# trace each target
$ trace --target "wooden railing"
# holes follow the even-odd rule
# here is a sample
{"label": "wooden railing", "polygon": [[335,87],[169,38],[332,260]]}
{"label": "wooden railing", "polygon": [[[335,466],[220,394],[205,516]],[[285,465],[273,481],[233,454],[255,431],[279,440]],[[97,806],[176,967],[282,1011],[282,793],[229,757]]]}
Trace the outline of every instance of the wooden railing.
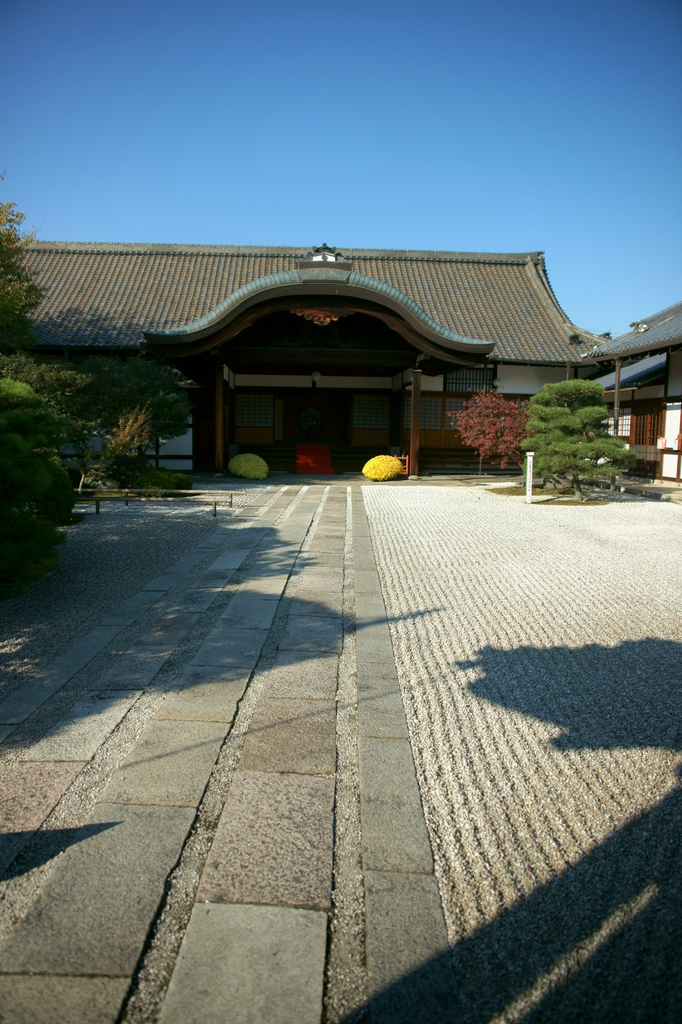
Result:
{"label": "wooden railing", "polygon": [[167,490],[161,489],[157,492],[149,488],[137,489],[85,489],[73,491],[77,501],[85,495],[87,501],[94,501],[96,514],[100,514],[100,501],[124,501],[126,506],[132,501],[146,502],[187,501],[195,500],[199,502],[208,502],[212,504],[212,516],[216,517],[218,504],[227,504],[229,508],[233,508],[233,495],[247,493],[243,490],[218,491],[214,490]]}

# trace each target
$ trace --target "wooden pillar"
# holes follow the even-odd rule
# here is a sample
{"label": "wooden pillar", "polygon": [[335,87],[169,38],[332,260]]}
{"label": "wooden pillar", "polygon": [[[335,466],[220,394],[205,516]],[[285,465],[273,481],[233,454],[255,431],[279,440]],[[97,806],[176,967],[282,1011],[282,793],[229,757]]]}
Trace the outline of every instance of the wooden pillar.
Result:
{"label": "wooden pillar", "polygon": [[421,410],[421,383],[422,371],[415,369],[412,374],[411,418],[410,435],[409,478],[417,478],[419,474],[419,445]]}
{"label": "wooden pillar", "polygon": [[617,440],[619,437],[619,423],[620,401],[620,383],[622,359],[616,359],[615,364],[615,382],[614,405],[614,436]]}
{"label": "wooden pillar", "polygon": [[222,471],[224,467],[224,388],[223,367],[222,364],[215,366],[215,470]]}

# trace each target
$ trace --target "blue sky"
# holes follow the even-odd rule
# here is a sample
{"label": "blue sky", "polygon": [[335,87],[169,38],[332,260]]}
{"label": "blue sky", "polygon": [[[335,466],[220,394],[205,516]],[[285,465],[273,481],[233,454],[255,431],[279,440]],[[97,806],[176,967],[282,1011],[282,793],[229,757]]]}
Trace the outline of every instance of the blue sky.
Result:
{"label": "blue sky", "polygon": [[585,329],[622,333],[630,323],[682,298],[682,2],[663,0],[632,3],[426,2],[173,3],[0,1],[0,22],[5,43],[0,75],[3,103],[0,200],[16,202],[43,239],[285,245],[496,251],[545,250],[550,279],[568,316]]}

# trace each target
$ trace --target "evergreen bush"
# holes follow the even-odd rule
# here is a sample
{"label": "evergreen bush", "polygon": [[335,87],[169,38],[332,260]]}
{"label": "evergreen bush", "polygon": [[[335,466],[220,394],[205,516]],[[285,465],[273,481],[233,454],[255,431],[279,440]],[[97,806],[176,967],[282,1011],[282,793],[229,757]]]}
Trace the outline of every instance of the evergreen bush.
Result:
{"label": "evergreen bush", "polygon": [[231,459],[228,464],[228,471],[235,476],[247,479],[262,480],[267,478],[268,472],[268,465],[263,459],[254,454],[240,454]]}
{"label": "evergreen bush", "polygon": [[582,500],[581,477],[588,475],[615,476],[624,468],[631,465],[637,456],[625,444],[608,433],[608,411],[603,401],[603,386],[594,381],[584,380],[570,380],[548,385],[530,399],[528,428],[529,436],[521,445],[525,450],[534,452],[534,471],[547,478],[569,477],[577,500]]}
{"label": "evergreen bush", "polygon": [[117,459],[106,470],[107,474],[115,481],[118,487],[130,489],[139,489],[143,488],[173,490],[192,489],[192,479],[189,474],[164,467],[155,468],[143,461],[136,459]]}
{"label": "evergreen bush", "polygon": [[382,455],[373,458],[368,461],[363,468],[362,473],[369,479],[377,481],[392,480],[400,476],[403,472],[403,465],[401,461],[393,456]]}
{"label": "evergreen bush", "polygon": [[69,478],[59,465],[57,452],[64,424],[33,391],[28,385],[0,377],[0,599],[19,592],[28,584],[56,567],[57,561],[54,548],[63,538],[55,524],[68,520],[73,499]]}

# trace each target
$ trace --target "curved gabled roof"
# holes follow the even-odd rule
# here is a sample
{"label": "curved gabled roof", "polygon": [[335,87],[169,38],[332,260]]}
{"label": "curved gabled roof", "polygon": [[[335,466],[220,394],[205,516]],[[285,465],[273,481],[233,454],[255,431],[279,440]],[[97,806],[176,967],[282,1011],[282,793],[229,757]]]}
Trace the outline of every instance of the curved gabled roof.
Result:
{"label": "curved gabled roof", "polygon": [[332,263],[321,263],[316,267],[282,272],[255,279],[234,292],[209,313],[189,324],[165,331],[144,331],[147,340],[165,342],[198,340],[213,335],[239,317],[244,311],[264,301],[301,296],[313,296],[322,298],[359,299],[375,303],[396,313],[421,335],[440,349],[486,355],[492,351],[493,342],[466,337],[450,330],[440,324],[407,295],[392,285],[349,269],[339,269]]}
{"label": "curved gabled roof", "polygon": [[[206,316],[239,289],[257,279],[296,270],[309,248],[36,242],[28,252],[29,265],[48,294],[36,313],[35,325],[38,343],[42,347],[137,348],[143,343],[143,332],[155,332],[184,327]],[[601,339],[574,326],[556,301],[547,278],[543,256],[540,252],[501,254],[354,249],[342,249],[354,272],[400,291],[440,328],[462,338],[487,340],[495,344],[491,358],[518,362],[563,363],[580,359],[580,355]]]}

